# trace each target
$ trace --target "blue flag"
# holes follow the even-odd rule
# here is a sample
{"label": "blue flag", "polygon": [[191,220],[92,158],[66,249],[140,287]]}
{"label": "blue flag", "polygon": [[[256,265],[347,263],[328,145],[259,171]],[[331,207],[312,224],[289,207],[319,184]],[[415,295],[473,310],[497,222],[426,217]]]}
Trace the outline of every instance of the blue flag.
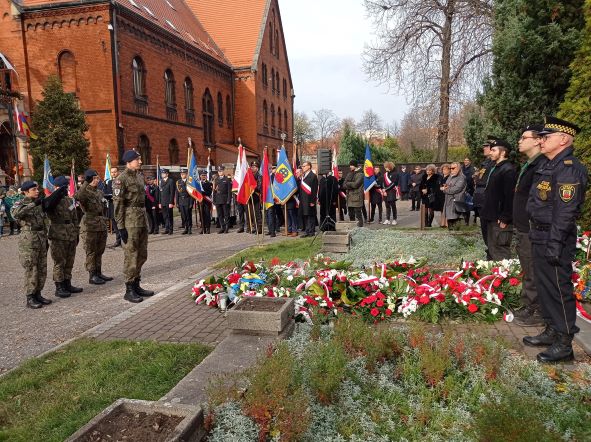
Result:
{"label": "blue flag", "polygon": [[288,160],[286,152],[283,146],[280,151],[276,170],[274,174],[274,179],[272,185],[272,192],[280,204],[285,204],[289,199],[298,189],[298,185]]}
{"label": "blue flag", "polygon": [[376,178],[374,174],[374,169],[373,164],[371,158],[371,153],[369,144],[367,144],[366,147],[364,166],[364,191],[366,192],[370,190],[373,186],[377,184],[376,182]]}
{"label": "blue flag", "polygon": [[44,165],[43,186],[44,192],[47,197],[55,190],[54,180],[51,168],[47,155],[46,155],[44,159]]}
{"label": "blue flag", "polygon": [[193,149],[189,149],[189,153],[188,170],[187,185],[186,185],[188,193],[198,202],[202,202],[203,198],[203,189],[201,184],[197,162],[196,158],[194,154]]}

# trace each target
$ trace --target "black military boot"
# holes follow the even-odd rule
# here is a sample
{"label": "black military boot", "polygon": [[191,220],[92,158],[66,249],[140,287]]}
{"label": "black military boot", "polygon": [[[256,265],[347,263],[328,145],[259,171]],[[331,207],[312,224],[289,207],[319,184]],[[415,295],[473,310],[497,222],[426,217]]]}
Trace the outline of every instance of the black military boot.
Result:
{"label": "black military boot", "polygon": [[523,339],[523,344],[534,347],[545,346],[551,346],[555,341],[557,337],[557,331],[552,328],[548,325],[546,325],[546,328],[539,334],[535,336],[525,336]]}
{"label": "black military boot", "polygon": [[545,325],[544,319],[536,308],[531,306],[526,306],[526,307],[516,312],[513,322],[517,325],[526,327],[541,326]]}
{"label": "black military boot", "polygon": [[188,234],[188,227],[185,227],[182,233],[184,235]]}
{"label": "black military boot", "polygon": [[34,295],[36,300],[43,305],[48,305],[52,303],[52,301],[42,296],[40,291],[36,291]]}
{"label": "black military boot", "polygon": [[67,289],[64,283],[65,282],[57,282],[56,280],[55,284],[56,288],[55,292],[55,296],[61,298],[67,298],[71,296],[71,292]]}
{"label": "black military boot", "polygon": [[140,296],[138,294],[135,290],[135,283],[131,282],[131,283],[127,282],[129,283],[126,283],[126,292],[124,296],[124,299],[130,302],[134,303],[138,303],[143,301],[143,298]]}
{"label": "black military boot", "polygon": [[89,271],[89,283],[95,285],[100,285],[105,284],[105,280],[101,279],[96,273],[91,271],[90,273]]}
{"label": "black military boot", "polygon": [[99,267],[96,273],[97,276],[101,279],[105,281],[112,281],[113,279],[112,277],[108,277],[108,276],[102,274],[102,269],[103,268]]}
{"label": "black military boot", "polygon": [[565,362],[574,360],[574,354],[572,346],[572,342],[574,335],[559,332],[555,332],[555,342],[546,350],[537,355],[537,359],[539,362],[546,363]]}
{"label": "black military boot", "polygon": [[147,297],[152,296],[154,295],[154,291],[146,290],[140,287],[140,284],[141,278],[138,277],[135,281],[134,284],[135,292],[139,295],[143,297]]}
{"label": "black military boot", "polygon": [[192,227],[191,225],[188,229],[188,234],[191,235],[192,235]]}
{"label": "black military boot", "polygon": [[34,294],[32,295],[27,295],[27,301],[26,306],[29,308],[34,309],[38,309],[42,307],[42,304],[38,301],[37,300],[35,295]]}
{"label": "black military boot", "polygon": [[64,287],[71,293],[80,293],[84,290],[83,289],[78,287],[72,286],[71,281],[71,279],[66,279],[68,280],[64,280]]}

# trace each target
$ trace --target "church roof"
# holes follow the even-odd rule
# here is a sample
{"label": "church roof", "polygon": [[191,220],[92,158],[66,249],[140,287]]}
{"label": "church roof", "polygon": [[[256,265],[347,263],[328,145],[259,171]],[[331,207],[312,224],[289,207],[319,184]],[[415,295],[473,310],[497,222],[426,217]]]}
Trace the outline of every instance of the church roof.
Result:
{"label": "church roof", "polygon": [[223,52],[234,68],[252,67],[255,62],[264,30],[264,25],[269,8],[270,0],[186,0],[188,5]]}

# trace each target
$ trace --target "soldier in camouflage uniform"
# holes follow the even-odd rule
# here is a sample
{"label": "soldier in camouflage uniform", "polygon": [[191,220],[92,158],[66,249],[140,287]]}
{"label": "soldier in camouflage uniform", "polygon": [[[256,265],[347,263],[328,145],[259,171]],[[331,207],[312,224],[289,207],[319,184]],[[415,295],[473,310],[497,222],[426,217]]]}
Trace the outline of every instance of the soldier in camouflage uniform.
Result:
{"label": "soldier in camouflage uniform", "polygon": [[[51,210],[47,210],[47,215],[51,223],[49,229],[48,237],[50,241],[50,245],[51,255],[54,262],[53,277],[56,287],[55,296],[62,298],[67,298],[73,293],[81,293],[82,289],[71,285],[72,273],[72,269],[74,264],[79,231],[77,214],[75,205],[75,201],[67,196],[67,191],[69,184],[69,179],[63,176],[59,176],[54,179],[54,184],[64,195]],[[60,190],[63,188],[67,190]]]}
{"label": "soldier in camouflage uniform", "polygon": [[11,210],[11,214],[21,227],[21,233],[18,244],[20,262],[25,270],[25,291],[27,299],[27,307],[37,309],[52,302],[40,295],[45,283],[47,271],[47,236],[45,224],[45,215],[42,205],[42,201],[39,197],[39,189],[37,183],[33,181],[27,181],[22,184],[21,189],[24,194],[25,198],[16,202]]}
{"label": "soldier in camouflage uniform", "polygon": [[84,175],[85,181],[75,195],[75,199],[79,202],[84,214],[81,221],[81,232],[86,253],[86,268],[89,273],[89,284],[101,285],[114,279],[102,274],[102,256],[105,250],[107,235],[107,221],[104,215],[103,193],[98,189],[99,177],[97,172],[92,169],[87,169]]}
{"label": "soldier in camouflage uniform", "polygon": [[124,273],[126,281],[126,291],[123,299],[136,303],[143,301],[143,297],[154,295],[153,291],[145,290],[140,287],[141,269],[147,258],[148,228],[145,206],[144,179],[140,171],[142,162],[138,152],[131,150],[125,152],[122,159],[126,164],[126,168],[113,183],[113,195],[115,219],[119,228],[124,246]]}

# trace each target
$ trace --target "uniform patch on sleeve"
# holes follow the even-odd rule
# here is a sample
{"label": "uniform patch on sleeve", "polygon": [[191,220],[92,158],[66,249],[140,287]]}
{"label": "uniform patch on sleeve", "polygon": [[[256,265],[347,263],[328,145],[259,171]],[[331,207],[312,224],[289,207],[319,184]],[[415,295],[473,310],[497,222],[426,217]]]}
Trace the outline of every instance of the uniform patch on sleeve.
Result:
{"label": "uniform patch on sleeve", "polygon": [[118,197],[120,195],[121,191],[122,184],[120,180],[118,179],[116,179],[113,183],[113,192],[114,196]]}
{"label": "uniform patch on sleeve", "polygon": [[559,195],[562,201],[566,203],[570,202],[574,197],[575,196],[576,186],[573,184],[563,184],[559,186]]}

